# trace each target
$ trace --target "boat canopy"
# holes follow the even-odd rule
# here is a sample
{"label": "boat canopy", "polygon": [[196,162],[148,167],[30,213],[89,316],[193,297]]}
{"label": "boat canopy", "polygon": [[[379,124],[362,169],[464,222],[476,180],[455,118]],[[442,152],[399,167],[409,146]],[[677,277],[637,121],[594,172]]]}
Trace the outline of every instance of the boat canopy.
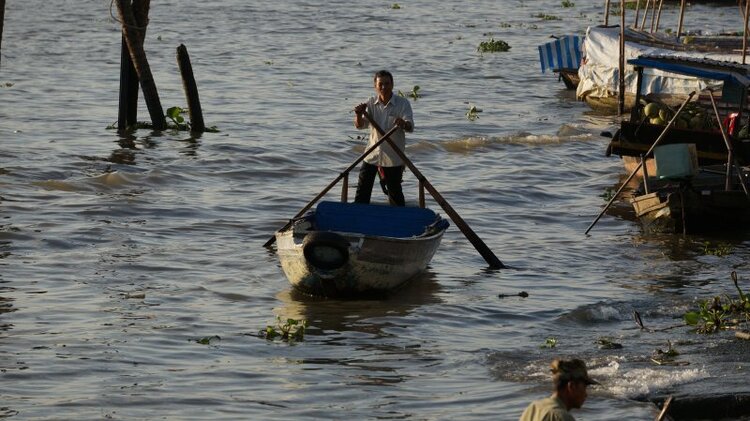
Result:
{"label": "boat canopy", "polygon": [[724,100],[737,103],[747,88],[750,87],[750,77],[748,77],[749,66],[733,62],[673,56],[651,55],[642,55],[637,58],[628,60],[628,64],[638,67],[649,68],[705,79],[720,81],[724,82],[722,94]]}
{"label": "boat canopy", "polygon": [[[588,27],[582,48],[584,58],[578,71],[580,81],[576,93],[577,98],[582,100],[586,98],[600,99],[615,98],[619,89],[619,61],[620,27]],[[693,49],[697,44],[676,44],[673,37],[667,38],[658,33],[650,34],[625,28],[625,60],[635,59],[645,55],[653,56],[657,55],[681,57],[708,58],[719,61],[741,61],[741,55],[723,48],[715,49],[702,48],[698,50]],[[648,68],[644,68],[640,92],[654,94],[685,95],[695,90],[701,90],[714,81]],[[635,92],[637,81],[637,74],[630,65],[625,68],[625,92]]]}
{"label": "boat canopy", "polygon": [[628,60],[628,63],[634,66],[647,67],[685,75],[708,79],[724,81],[724,82],[732,80],[744,86],[750,86],[750,78],[747,76],[750,66],[744,65],[738,63],[721,61],[708,59],[698,59],[685,57],[665,56],[656,56],[642,55],[635,59]]}

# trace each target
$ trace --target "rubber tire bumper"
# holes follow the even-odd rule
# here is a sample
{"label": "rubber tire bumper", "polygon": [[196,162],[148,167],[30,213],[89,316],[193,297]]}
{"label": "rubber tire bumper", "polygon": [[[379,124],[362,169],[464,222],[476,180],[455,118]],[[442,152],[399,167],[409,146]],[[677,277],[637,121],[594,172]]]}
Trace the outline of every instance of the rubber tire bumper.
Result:
{"label": "rubber tire bumper", "polygon": [[319,269],[326,270],[333,270],[338,269],[345,265],[349,259],[349,242],[342,236],[333,232],[319,231],[315,231],[306,235],[303,241],[303,253],[308,263]]}

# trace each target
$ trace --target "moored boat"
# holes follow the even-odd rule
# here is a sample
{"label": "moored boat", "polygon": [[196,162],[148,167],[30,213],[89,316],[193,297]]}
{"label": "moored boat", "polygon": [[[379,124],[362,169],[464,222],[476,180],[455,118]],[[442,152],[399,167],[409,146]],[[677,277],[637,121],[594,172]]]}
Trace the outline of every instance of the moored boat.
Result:
{"label": "moored boat", "polygon": [[724,174],[708,172],[704,169],[693,177],[660,180],[650,179],[651,192],[635,196],[631,201],[636,215],[645,231],[665,233],[702,233],[720,230],[735,230],[745,225],[750,219],[750,200],[746,192],[740,189],[726,189]]}
{"label": "moored boat", "polygon": [[[578,72],[579,82],[576,89],[576,95],[579,100],[584,101],[595,111],[610,114],[618,113],[620,27],[589,27],[582,45],[583,56]],[[626,27],[624,47],[626,61],[644,55],[655,55],[680,57],[707,58],[718,61],[741,61],[742,36],[685,36],[681,39],[667,34],[651,33]],[[706,82],[698,76],[669,74],[656,69],[648,68],[639,81],[637,73],[627,66],[624,70],[624,110],[630,110],[636,102],[635,88],[637,84],[642,84],[642,90],[649,98],[674,106],[678,105],[682,97],[692,91],[701,90]]]}
{"label": "moored boat", "polygon": [[295,288],[307,294],[339,298],[381,296],[397,289],[426,268],[437,250],[443,235],[449,225],[448,221],[429,209],[414,207],[401,207],[326,201],[318,204],[316,209],[297,219],[290,225],[276,233],[278,253],[282,268],[290,282]]}
{"label": "moored boat", "polygon": [[[695,144],[699,166],[725,163],[728,159],[728,146],[731,146],[734,154],[733,158],[744,164],[750,162],[750,139],[740,138],[739,134],[750,86],[750,67],[736,63],[683,57],[651,56],[642,56],[627,62],[635,68],[638,79],[635,96],[638,104],[631,112],[630,119],[621,121],[619,130],[613,136],[607,148],[606,155],[621,155],[627,171],[634,167],[658,139],[660,145],[687,143]],[[690,109],[676,117],[670,107],[660,103],[644,100],[642,94],[645,90],[643,79],[644,69],[653,69],[661,72],[695,77],[705,81],[704,88],[713,86],[710,101],[718,104],[717,98],[728,107],[722,123],[729,127],[720,128],[716,111],[696,103],[691,103]],[[658,104],[665,113],[664,118],[650,118],[646,108],[650,104]],[[653,165],[651,156],[645,156],[648,173],[654,174],[656,170]],[[674,117],[675,122],[665,131],[665,123]],[[734,115],[727,111],[732,111],[731,104],[735,104]]]}

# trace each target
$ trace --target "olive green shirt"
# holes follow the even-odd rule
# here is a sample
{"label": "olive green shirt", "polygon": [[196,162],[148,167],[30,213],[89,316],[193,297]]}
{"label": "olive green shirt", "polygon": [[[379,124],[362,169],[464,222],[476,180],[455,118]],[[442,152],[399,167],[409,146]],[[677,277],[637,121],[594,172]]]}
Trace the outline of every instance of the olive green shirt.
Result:
{"label": "olive green shirt", "polygon": [[553,396],[548,398],[538,400],[533,402],[528,406],[520,417],[519,421],[575,421],[575,419],[568,411],[561,400],[558,398]]}

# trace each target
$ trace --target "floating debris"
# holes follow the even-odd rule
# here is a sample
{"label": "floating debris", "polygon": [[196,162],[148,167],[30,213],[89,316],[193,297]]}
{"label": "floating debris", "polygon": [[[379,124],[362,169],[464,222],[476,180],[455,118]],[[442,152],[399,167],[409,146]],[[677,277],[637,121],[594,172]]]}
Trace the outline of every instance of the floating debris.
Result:
{"label": "floating debris", "polygon": [[498,298],[503,298],[514,297],[518,296],[519,297],[526,298],[530,295],[527,292],[523,291],[520,292],[515,294],[502,294],[504,293],[498,294]]}

